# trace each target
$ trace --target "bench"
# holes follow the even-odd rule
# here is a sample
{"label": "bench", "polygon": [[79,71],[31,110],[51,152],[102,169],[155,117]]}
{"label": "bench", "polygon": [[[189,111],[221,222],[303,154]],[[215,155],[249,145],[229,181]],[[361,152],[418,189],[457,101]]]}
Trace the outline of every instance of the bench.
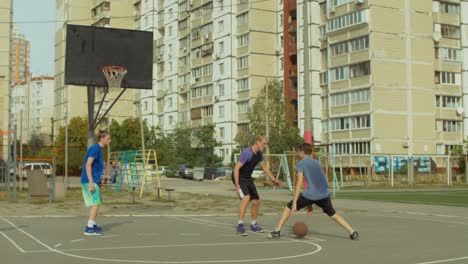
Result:
{"label": "bench", "polygon": [[171,200],[171,192],[175,191],[175,189],[174,188],[170,188],[156,187],[158,199],[159,201],[161,194],[161,189],[165,190],[166,191],[168,196],[168,200]]}

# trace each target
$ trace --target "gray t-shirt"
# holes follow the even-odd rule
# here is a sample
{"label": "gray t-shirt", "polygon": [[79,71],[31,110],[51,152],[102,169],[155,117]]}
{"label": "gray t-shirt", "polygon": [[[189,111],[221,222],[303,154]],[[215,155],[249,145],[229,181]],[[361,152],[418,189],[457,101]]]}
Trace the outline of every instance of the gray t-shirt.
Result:
{"label": "gray t-shirt", "polygon": [[318,161],[310,157],[306,157],[298,162],[296,166],[296,170],[299,174],[301,171],[304,175],[304,191],[302,191],[302,195],[306,198],[310,200],[320,200],[326,198],[330,195],[327,180]]}

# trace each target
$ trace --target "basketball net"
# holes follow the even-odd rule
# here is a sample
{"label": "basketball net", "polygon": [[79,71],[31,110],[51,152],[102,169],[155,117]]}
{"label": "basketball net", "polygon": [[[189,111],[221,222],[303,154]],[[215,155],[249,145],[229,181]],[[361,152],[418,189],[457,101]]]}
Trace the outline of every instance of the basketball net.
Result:
{"label": "basketball net", "polygon": [[108,83],[108,87],[111,88],[121,88],[121,83],[124,77],[127,72],[127,68],[126,68],[122,66],[105,66],[101,68],[106,79]]}

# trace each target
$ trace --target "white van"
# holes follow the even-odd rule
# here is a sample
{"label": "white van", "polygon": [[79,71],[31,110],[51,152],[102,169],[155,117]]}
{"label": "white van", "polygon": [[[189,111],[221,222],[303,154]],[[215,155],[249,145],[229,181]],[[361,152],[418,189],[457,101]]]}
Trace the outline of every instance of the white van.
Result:
{"label": "white van", "polygon": [[28,177],[27,176],[27,171],[38,170],[42,170],[47,177],[51,177],[52,175],[52,168],[51,164],[42,162],[24,162],[19,165],[19,169],[17,170],[17,174],[22,176],[24,178]]}

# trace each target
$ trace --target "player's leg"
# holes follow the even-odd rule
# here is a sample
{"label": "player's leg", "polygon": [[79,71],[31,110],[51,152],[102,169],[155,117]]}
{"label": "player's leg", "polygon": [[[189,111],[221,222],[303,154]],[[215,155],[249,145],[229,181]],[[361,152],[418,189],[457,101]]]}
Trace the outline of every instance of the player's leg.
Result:
{"label": "player's leg", "polygon": [[327,197],[327,198],[317,201],[317,206],[318,206],[333,220],[339,225],[343,228],[349,232],[349,238],[353,240],[358,239],[358,234],[350,225],[346,220],[337,213],[336,212],[332,204],[330,197]]}
{"label": "player's leg", "polygon": [[[280,238],[280,232],[282,228],[289,218],[292,212],[292,208],[293,202],[292,199],[283,210],[282,214],[280,218],[274,231],[273,231],[266,237],[273,238]],[[301,210],[303,208],[313,204],[313,201],[306,198],[301,195],[300,195],[297,202],[297,211]]]}
{"label": "player's leg", "polygon": [[101,235],[101,229],[96,225],[95,220],[97,216],[99,206],[101,203],[100,195],[100,191],[99,186],[95,185],[96,190],[94,192],[90,192],[88,183],[83,183],[82,186],[82,192],[84,201],[86,206],[89,207],[89,217],[88,222],[85,228],[84,234],[87,235]]}
{"label": "player's leg", "polygon": [[251,197],[250,197],[252,205],[251,206],[251,223],[250,230],[253,232],[264,232],[263,228],[260,227],[257,222],[257,218],[259,213],[260,203],[260,198],[254,182],[252,181],[248,183],[249,192]]}
{"label": "player's leg", "polygon": [[238,234],[241,235],[247,235],[247,233],[244,224],[244,219],[247,207],[251,199],[248,189],[245,182],[240,180],[239,184],[240,188],[240,197],[241,201],[239,205],[238,223],[236,229]]}

